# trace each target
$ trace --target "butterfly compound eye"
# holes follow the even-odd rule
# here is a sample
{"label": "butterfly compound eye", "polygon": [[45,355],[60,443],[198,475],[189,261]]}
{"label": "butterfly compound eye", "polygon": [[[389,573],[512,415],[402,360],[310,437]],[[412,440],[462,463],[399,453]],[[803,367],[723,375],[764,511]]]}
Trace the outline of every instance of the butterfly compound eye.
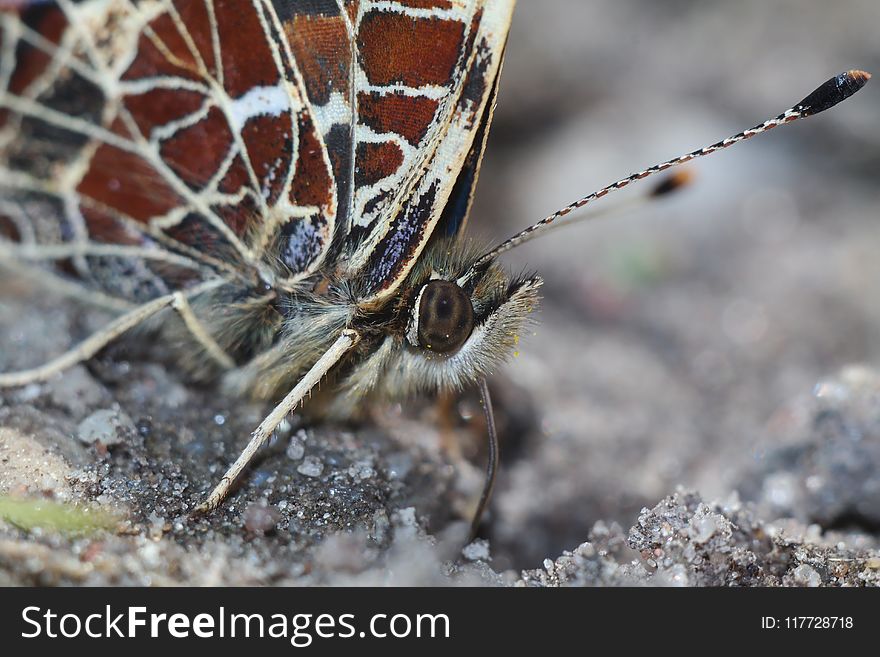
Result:
{"label": "butterfly compound eye", "polygon": [[474,321],[474,313],[470,298],[459,286],[452,282],[436,280],[428,283],[422,291],[418,313],[418,340],[421,347],[437,353],[448,354],[458,350],[472,333]]}

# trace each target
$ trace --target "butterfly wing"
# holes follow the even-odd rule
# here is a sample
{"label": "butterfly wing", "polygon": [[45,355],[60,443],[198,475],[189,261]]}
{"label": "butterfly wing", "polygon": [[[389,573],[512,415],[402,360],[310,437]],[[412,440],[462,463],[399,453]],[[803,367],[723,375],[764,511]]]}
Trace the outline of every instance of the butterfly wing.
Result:
{"label": "butterfly wing", "polygon": [[339,202],[337,237],[340,275],[363,278],[365,300],[385,297],[393,293],[411,267],[436,226],[463,168],[471,172],[464,199],[459,199],[456,227],[463,222],[483,145],[481,126],[487,126],[490,104],[513,9],[514,0],[415,0],[388,2],[310,0],[303,2],[275,2],[293,53],[304,74],[306,89],[334,167]]}
{"label": "butterfly wing", "polygon": [[[333,237],[337,207],[336,188],[327,151],[313,119],[303,82],[270,3],[224,0],[128,3],[122,0],[77,3],[63,0],[28,4],[0,13],[0,182],[2,234],[22,245],[18,254],[68,254],[63,267],[86,281],[119,294],[142,300],[211,275],[250,277],[268,271],[296,281],[319,268]],[[117,284],[122,279],[142,281],[136,293]]]}
{"label": "butterfly wing", "polygon": [[[208,276],[266,276],[294,283],[331,261],[335,274],[364,280],[364,299],[387,297],[401,283],[440,220],[457,179],[470,177],[465,196],[469,200],[491,103],[514,0],[407,0],[393,3],[350,0],[211,0],[59,2],[22,3],[2,13],[0,48],[0,232],[25,245],[55,246],[30,253],[64,255],[63,268],[123,298],[145,299]],[[469,203],[458,200],[454,225],[460,225]]]}
{"label": "butterfly wing", "polygon": [[440,234],[449,237],[459,234],[467,224],[486,147],[497,99],[499,81],[496,77],[493,91],[486,106],[483,111],[483,116],[469,153],[465,159],[457,180],[447,201],[442,215],[435,232],[440,231]]}

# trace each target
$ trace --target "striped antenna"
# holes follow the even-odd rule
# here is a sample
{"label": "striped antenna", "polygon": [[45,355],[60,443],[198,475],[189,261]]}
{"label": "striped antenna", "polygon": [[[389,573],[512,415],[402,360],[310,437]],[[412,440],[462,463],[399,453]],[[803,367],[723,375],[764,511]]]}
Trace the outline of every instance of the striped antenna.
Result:
{"label": "striped antenna", "polygon": [[556,221],[596,200],[612,192],[623,188],[635,181],[643,179],[670,168],[713,153],[782,125],[825,111],[853,95],[867,83],[871,76],[864,71],[852,70],[831,78],[790,109],[785,112],[754,127],[711,145],[658,164],[617,181],[572,203],[537,223],[523,230],[479,258],[468,273],[461,280],[466,280],[476,271],[484,267],[496,257],[522,244],[546,233]]}

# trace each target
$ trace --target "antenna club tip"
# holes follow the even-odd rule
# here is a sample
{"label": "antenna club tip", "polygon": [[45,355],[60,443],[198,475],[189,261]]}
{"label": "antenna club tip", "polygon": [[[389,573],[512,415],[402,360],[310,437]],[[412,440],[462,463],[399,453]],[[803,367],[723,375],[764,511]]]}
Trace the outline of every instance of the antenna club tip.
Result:
{"label": "antenna club tip", "polygon": [[871,77],[869,73],[859,70],[850,70],[836,76],[827,81],[802,100],[795,108],[799,110],[802,117],[814,115],[824,111],[851,97],[863,87]]}

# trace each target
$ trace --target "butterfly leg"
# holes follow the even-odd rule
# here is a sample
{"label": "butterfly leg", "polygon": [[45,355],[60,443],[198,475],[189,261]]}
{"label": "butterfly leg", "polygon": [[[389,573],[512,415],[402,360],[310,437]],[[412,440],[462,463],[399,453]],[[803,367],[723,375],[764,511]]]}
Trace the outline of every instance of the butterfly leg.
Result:
{"label": "butterfly leg", "polygon": [[[122,315],[78,345],[44,365],[27,370],[0,374],[0,388],[21,386],[45,381],[65,370],[92,357],[125,332],[139,325],[168,307],[174,307],[180,292],[160,297],[136,307]],[[221,279],[208,282],[191,290],[189,294],[197,294],[222,285],[226,282]]]}
{"label": "butterfly leg", "polygon": [[327,373],[361,339],[356,330],[346,329],[334,343],[311,368],[281,402],[277,405],[252,434],[250,441],[238,458],[227,471],[205,501],[195,509],[195,513],[205,513],[216,509],[228,494],[233,484],[277,427],[287,416],[320,381]]}
{"label": "butterfly leg", "polygon": [[180,316],[188,330],[210,357],[226,370],[232,370],[235,366],[235,362],[218,344],[198,319],[184,294],[179,291],[173,294],[174,299],[171,304],[174,309]]}
{"label": "butterfly leg", "polygon": [[[84,302],[111,310],[121,311],[131,309],[132,304],[102,294],[94,290],[88,290],[46,270],[34,268],[16,260],[2,257],[7,255],[4,244],[0,241],[0,267],[7,268],[18,275],[43,282],[54,292]],[[196,316],[184,292],[178,291],[172,295],[171,307],[179,314],[187,329],[193,337],[213,360],[226,370],[235,368],[235,362],[219,345]]]}
{"label": "butterfly leg", "polygon": [[175,295],[167,295],[144,304],[123,315],[72,349],[43,365],[29,370],[0,374],[0,387],[16,387],[44,381],[69,368],[90,358],[122,334],[145,321],[167,307],[173,304]]}

